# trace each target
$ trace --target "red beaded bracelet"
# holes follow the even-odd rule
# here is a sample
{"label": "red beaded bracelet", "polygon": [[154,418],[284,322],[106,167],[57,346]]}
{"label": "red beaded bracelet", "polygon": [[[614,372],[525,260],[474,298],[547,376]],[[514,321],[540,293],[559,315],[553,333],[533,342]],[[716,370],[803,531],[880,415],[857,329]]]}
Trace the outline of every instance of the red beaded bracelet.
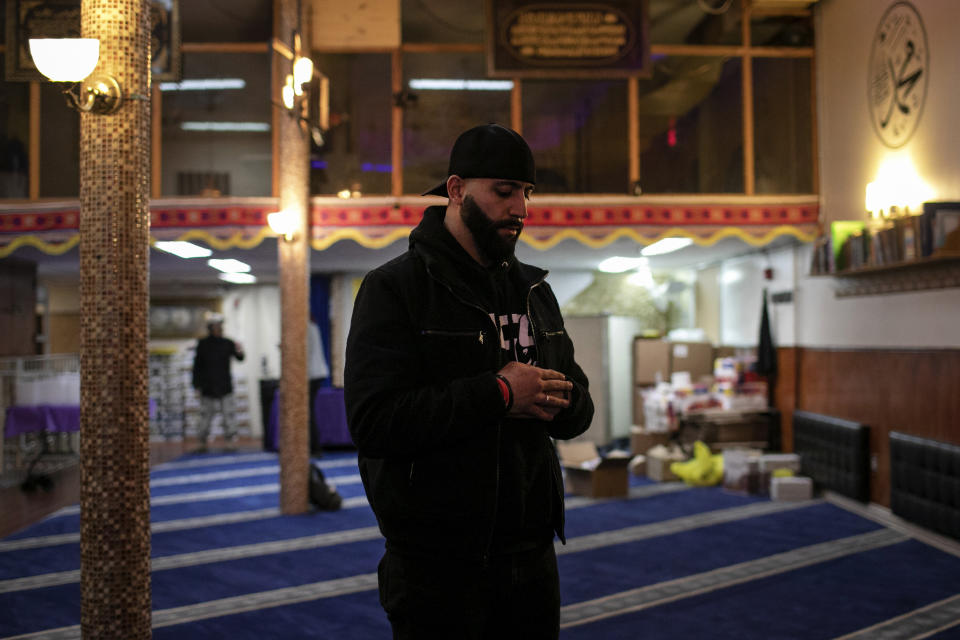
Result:
{"label": "red beaded bracelet", "polygon": [[507,412],[509,412],[513,404],[513,393],[510,384],[504,376],[498,374],[496,377],[498,383],[502,394],[505,406]]}

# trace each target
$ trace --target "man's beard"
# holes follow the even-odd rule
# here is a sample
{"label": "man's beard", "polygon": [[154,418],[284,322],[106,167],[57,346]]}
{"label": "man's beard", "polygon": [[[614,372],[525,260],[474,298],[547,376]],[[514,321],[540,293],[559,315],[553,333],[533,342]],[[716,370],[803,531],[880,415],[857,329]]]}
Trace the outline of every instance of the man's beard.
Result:
{"label": "man's beard", "polygon": [[[475,201],[473,197],[468,195],[464,197],[461,212],[462,219],[470,232],[478,249],[483,256],[492,261],[501,261],[513,257],[517,240],[523,223],[515,219],[508,219],[496,222],[490,219],[483,210]],[[501,236],[499,230],[503,228],[513,228],[519,227],[517,235],[506,237]]]}

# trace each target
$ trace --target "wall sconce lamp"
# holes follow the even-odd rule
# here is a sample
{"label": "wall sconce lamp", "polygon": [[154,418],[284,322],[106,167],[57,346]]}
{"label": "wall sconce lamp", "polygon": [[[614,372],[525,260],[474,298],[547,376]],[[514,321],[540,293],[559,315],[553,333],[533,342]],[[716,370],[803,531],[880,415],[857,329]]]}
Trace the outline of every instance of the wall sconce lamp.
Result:
{"label": "wall sconce lamp", "polygon": [[99,73],[93,73],[99,58],[99,40],[87,38],[30,38],[29,43],[30,52],[37,70],[53,82],[70,82],[75,83],[63,92],[67,98],[69,105],[79,111],[104,115],[115,112],[119,107],[124,96],[117,80],[110,75]]}
{"label": "wall sconce lamp", "polygon": [[289,210],[274,212],[267,215],[267,220],[271,230],[286,241],[289,242],[294,240],[298,226],[298,217],[295,211]]}
{"label": "wall sconce lamp", "polygon": [[301,39],[299,33],[294,33],[293,40],[294,40],[293,61],[291,73],[286,75],[285,82],[281,94],[282,101],[285,108],[292,111],[302,102],[305,94],[304,86],[309,84],[312,79],[314,67],[312,59],[301,55]]}

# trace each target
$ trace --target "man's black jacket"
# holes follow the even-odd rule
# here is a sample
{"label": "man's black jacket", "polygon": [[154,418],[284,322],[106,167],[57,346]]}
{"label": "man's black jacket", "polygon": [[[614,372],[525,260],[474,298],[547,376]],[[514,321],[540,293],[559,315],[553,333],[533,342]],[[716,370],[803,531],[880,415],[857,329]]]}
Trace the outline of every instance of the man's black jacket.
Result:
{"label": "man's black jacket", "polygon": [[233,389],[230,368],[231,358],[244,359],[244,355],[237,350],[235,342],[229,339],[212,335],[208,335],[198,341],[192,375],[193,385],[204,397],[219,398],[232,393]]}
{"label": "man's black jacket", "polygon": [[[510,492],[511,501],[549,512],[553,531],[563,539],[563,493],[561,473],[552,439],[569,439],[586,431],[594,412],[586,377],[574,360],[574,346],[565,331],[559,307],[542,270],[512,260],[503,267],[523,297],[533,329],[540,367],[558,370],[574,383],[570,406],[550,421],[508,418],[495,374],[503,365],[498,330],[466,274],[468,256],[443,227],[444,207],[430,207],[410,237],[410,251],[367,274],[357,296],[346,350],[345,395],[350,434],[358,448],[360,469],[366,492],[388,545],[392,548],[483,560],[490,551],[501,492]],[[501,486],[501,477],[524,478],[524,469],[503,469],[499,441],[506,429],[521,430],[529,466],[549,475],[545,482],[519,482],[520,486]],[[548,495],[528,495],[531,485],[551,487]]]}

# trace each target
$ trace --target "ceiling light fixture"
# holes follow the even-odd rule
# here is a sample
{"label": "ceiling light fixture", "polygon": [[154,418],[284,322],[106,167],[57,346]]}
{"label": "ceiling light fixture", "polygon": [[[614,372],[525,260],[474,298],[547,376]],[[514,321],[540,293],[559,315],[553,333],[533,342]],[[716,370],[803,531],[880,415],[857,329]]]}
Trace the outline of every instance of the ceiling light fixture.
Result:
{"label": "ceiling light fixture", "polygon": [[639,268],[648,263],[647,257],[630,257],[614,256],[604,260],[598,265],[598,269],[602,272],[609,273],[620,273]]}
{"label": "ceiling light fixture", "polygon": [[226,132],[266,132],[270,131],[270,124],[263,122],[227,122],[223,121],[219,122],[201,121],[187,121],[180,124],[183,131],[203,131]]}
{"label": "ceiling light fixture", "polygon": [[207,78],[205,79],[186,79],[179,82],[161,82],[159,85],[161,91],[201,91],[224,90],[237,90],[244,89],[246,85],[245,80],[240,78]]}
{"label": "ceiling light fixture", "polygon": [[693,240],[689,238],[664,238],[643,248],[640,252],[642,256],[648,256],[660,255],[673,252],[684,248],[693,244]]}
{"label": "ceiling light fixture", "polygon": [[251,269],[250,265],[235,259],[210,259],[206,262],[209,266],[225,273],[248,273]]}
{"label": "ceiling light fixture", "polygon": [[219,275],[219,279],[236,284],[252,284],[258,280],[254,275],[246,273],[223,273]]}
{"label": "ceiling light fixture", "polygon": [[510,80],[483,80],[461,79],[411,79],[408,84],[411,89],[424,90],[462,90],[485,91],[509,91],[513,89],[514,83]]}
{"label": "ceiling light fixture", "polygon": [[177,256],[185,259],[201,257],[208,257],[213,254],[211,250],[185,241],[156,241],[153,246],[157,249]]}

